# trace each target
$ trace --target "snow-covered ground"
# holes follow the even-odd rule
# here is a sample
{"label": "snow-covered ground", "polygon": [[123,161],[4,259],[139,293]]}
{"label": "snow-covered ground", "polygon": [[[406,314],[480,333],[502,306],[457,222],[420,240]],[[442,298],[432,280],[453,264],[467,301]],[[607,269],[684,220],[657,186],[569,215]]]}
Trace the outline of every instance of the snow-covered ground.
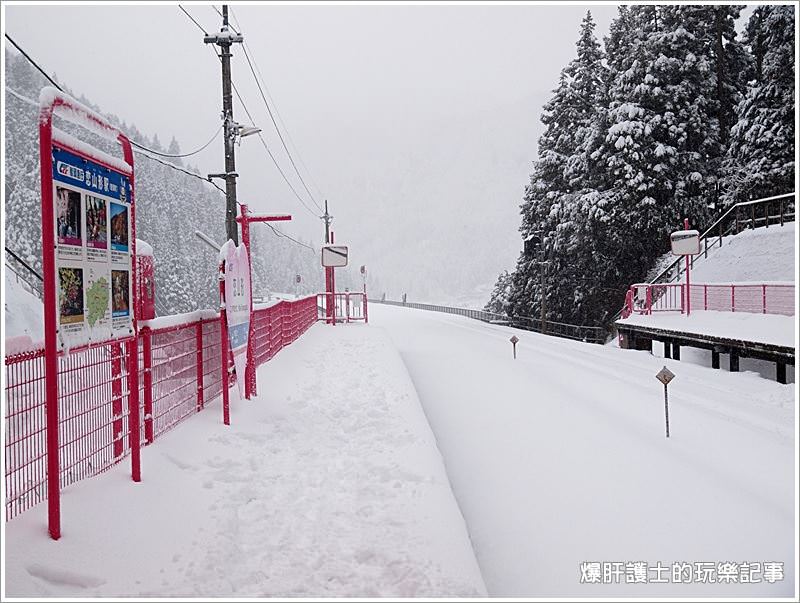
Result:
{"label": "snow-covered ground", "polygon": [[10,269],[4,267],[4,281],[5,285],[4,306],[5,328],[4,335],[6,339],[13,337],[28,337],[35,341],[43,341],[43,315],[42,304],[38,297],[29,292],[26,287]]}
{"label": "snow-covered ground", "polygon": [[[406,363],[441,449],[453,488],[465,518],[488,591],[492,596],[792,596],[795,583],[795,385],[780,385],[749,372],[733,374],[635,351],[569,341],[443,314],[374,304],[370,309],[370,324],[386,328]],[[774,583],[732,584],[628,584],[624,573],[619,584],[581,584],[581,562],[639,562],[670,567],[677,562],[783,562],[784,579]],[[663,388],[654,375],[666,364],[676,375],[670,386],[670,439],[665,438]],[[515,361],[508,339],[514,332],[520,338]]]}
{"label": "snow-covered ground", "polygon": [[[783,226],[773,225],[768,228],[759,228],[724,237],[722,247],[718,246],[718,239],[710,237],[707,259],[701,254],[697,257],[691,273],[691,280],[696,283],[729,282],[746,282],[795,281],[796,276],[795,259],[796,230],[794,221]],[[671,254],[664,254],[657,264],[664,267],[676,258]]]}
{"label": "snow-covered ground", "polygon": [[329,327],[318,325],[259,370],[260,397],[252,402],[232,400],[232,427],[222,426],[219,402],[184,422],[142,450],[142,484],[130,482],[128,461],[103,475],[71,485],[64,492],[62,502],[63,537],[58,543],[46,535],[46,505],[39,505],[6,524],[6,596],[314,596],[482,596],[486,593],[461,514],[455,501],[441,457],[405,367],[382,329],[361,325]]}
{"label": "snow-covered ground", "polygon": [[626,319],[619,320],[617,324],[641,325],[687,333],[702,334],[741,341],[755,342],[788,347],[796,347],[794,329],[795,317],[789,316],[740,312],[708,311],[694,311],[688,316],[679,312],[660,312],[649,315],[633,314]]}

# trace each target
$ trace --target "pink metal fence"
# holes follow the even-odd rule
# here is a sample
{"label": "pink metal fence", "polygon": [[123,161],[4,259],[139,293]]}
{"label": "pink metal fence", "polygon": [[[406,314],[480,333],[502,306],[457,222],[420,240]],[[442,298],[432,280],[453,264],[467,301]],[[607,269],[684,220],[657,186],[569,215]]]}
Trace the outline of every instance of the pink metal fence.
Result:
{"label": "pink metal fence", "polygon": [[[102,343],[59,357],[59,391],[60,481],[61,487],[105,471],[130,453],[127,403],[127,381],[125,345]],[[222,389],[219,320],[217,316],[163,328],[141,328],[139,334],[139,402],[144,425],[141,435],[142,444],[149,443],[220,396]],[[36,350],[5,356],[6,378],[5,459],[6,521],[47,498],[44,350]],[[317,320],[316,295],[291,302],[284,302],[254,311],[255,365],[260,365],[295,340]]]}
{"label": "pink metal fence", "polygon": [[366,294],[362,292],[337,292],[324,294],[320,293],[317,297],[318,315],[320,319],[325,319],[328,306],[332,304],[335,309],[335,317],[338,322],[367,321],[367,301]]}
{"label": "pink metal fence", "polygon": [[[692,310],[758,313],[795,316],[795,289],[793,284],[733,284],[691,284],[689,288],[691,306]],[[636,284],[631,287],[626,295],[625,307],[622,315],[625,319],[633,313],[644,314],[661,311],[673,311],[684,312],[686,307],[686,284]]]}

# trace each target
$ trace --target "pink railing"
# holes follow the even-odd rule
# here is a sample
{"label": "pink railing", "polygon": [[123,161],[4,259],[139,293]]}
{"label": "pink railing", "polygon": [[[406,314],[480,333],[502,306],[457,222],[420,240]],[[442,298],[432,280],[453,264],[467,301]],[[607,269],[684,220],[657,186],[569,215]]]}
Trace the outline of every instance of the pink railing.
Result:
{"label": "pink railing", "polygon": [[333,304],[335,308],[335,316],[337,321],[348,323],[352,321],[367,321],[367,300],[366,295],[362,292],[338,292],[334,293],[321,293],[317,295],[318,319],[326,319],[326,310],[329,304]]}
{"label": "pink railing", "polygon": [[[59,357],[59,399],[60,487],[106,471],[130,453],[127,406],[128,386],[124,345],[104,342]],[[139,402],[144,428],[141,432],[141,444],[149,444],[165,432],[202,409],[222,393],[219,316],[208,317],[162,328],[142,327],[139,332]],[[44,349],[36,349],[6,356],[5,481],[6,521],[47,498],[44,374]],[[264,363],[296,339],[317,320],[317,297],[310,297],[254,310],[254,359],[256,366]]]}
{"label": "pink railing", "polygon": [[[689,288],[691,310],[702,310],[774,314],[795,316],[794,284],[733,284],[691,284]],[[632,286],[627,293],[622,317],[626,318],[634,313],[645,314],[661,311],[686,312],[686,284],[637,284]]]}

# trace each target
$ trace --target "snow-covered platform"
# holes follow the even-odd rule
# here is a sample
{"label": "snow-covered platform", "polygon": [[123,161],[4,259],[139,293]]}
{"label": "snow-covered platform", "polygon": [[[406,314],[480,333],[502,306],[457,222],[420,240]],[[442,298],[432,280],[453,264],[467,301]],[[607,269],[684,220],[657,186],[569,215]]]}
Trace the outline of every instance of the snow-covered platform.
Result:
{"label": "snow-covered platform", "polygon": [[379,597],[486,596],[485,587],[437,445],[403,361],[381,328],[362,325],[329,327],[319,324],[258,371],[260,398],[240,402],[232,389],[231,427],[224,427],[218,401],[142,450],[142,483],[131,483],[125,462],[103,475],[66,487],[62,499],[63,539],[50,541],[46,528],[46,506],[42,503],[6,524],[6,592],[7,596],[110,597],[184,596]]}
{"label": "snow-covered platform", "polygon": [[786,364],[795,365],[795,343],[794,316],[737,312],[696,311],[687,316],[678,312],[662,312],[645,315],[634,314],[616,322],[620,336],[620,347],[632,349],[652,349],[653,339],[664,343],[665,356],[680,359],[680,346],[692,347],[712,350],[712,368],[719,368],[719,353],[730,354],[730,371],[739,371],[739,358],[755,358],[776,363],[776,377],[779,382],[786,383]]}

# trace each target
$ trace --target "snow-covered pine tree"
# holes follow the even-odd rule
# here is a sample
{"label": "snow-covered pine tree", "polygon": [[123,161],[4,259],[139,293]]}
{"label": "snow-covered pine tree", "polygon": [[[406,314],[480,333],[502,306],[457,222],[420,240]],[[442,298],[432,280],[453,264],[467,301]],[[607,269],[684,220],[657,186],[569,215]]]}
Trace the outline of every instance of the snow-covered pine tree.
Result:
{"label": "snow-covered pine tree", "polygon": [[603,145],[592,154],[607,175],[601,203],[605,237],[594,249],[598,256],[597,271],[609,293],[597,309],[599,321],[605,320],[621,302],[623,292],[630,283],[643,278],[655,259],[668,247],[668,232],[679,227],[683,216],[689,216],[693,224],[702,225],[708,220],[708,196],[716,188],[718,158],[722,155],[714,65],[709,34],[713,29],[713,7],[671,5],[667,6],[631,6],[625,17],[632,30],[625,35],[628,46],[618,45],[624,56],[610,57],[609,62],[617,70],[609,90],[608,127]]}
{"label": "snow-covered pine tree", "polygon": [[738,121],[732,130],[726,165],[726,188],[723,199],[729,203],[794,191],[795,155],[794,93],[795,77],[794,52],[795,12],[793,5],[759,6],[749,20],[747,31],[748,40],[755,58],[755,79],[744,98],[737,107]]}
{"label": "snow-covered pine tree", "polygon": [[511,290],[508,300],[508,310],[517,315],[539,316],[543,297],[548,300],[546,307],[548,319],[563,320],[570,305],[563,305],[562,287],[575,267],[567,250],[574,237],[574,230],[566,217],[577,218],[571,207],[577,189],[583,189],[586,166],[585,156],[581,152],[592,133],[594,114],[600,104],[603,88],[602,52],[594,34],[595,24],[588,11],[581,25],[576,57],[561,72],[558,85],[544,109],[541,119],[546,128],[539,140],[537,161],[521,207],[522,219],[521,232],[526,245],[511,280]]}
{"label": "snow-covered pine tree", "polygon": [[499,276],[490,297],[489,301],[484,308],[485,311],[497,314],[506,314],[512,286],[512,277],[506,269]]}

